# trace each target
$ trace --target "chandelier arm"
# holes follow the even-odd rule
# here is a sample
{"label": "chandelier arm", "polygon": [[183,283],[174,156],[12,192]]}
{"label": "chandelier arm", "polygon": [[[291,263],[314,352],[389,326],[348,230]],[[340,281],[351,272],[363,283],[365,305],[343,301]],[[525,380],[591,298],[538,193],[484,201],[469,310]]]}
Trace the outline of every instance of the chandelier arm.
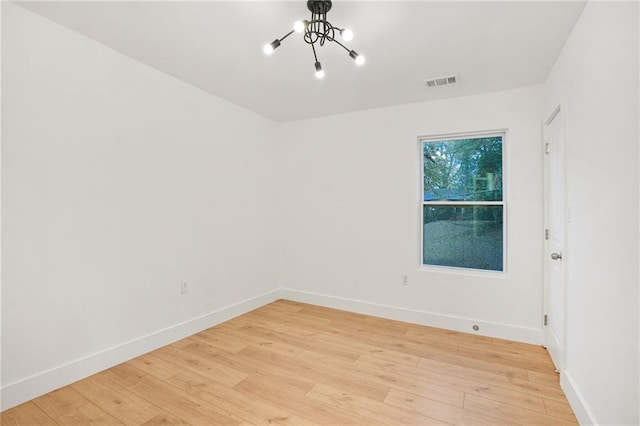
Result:
{"label": "chandelier arm", "polygon": [[312,48],[315,61],[316,62],[318,62],[317,56],[314,44],[312,42],[311,44]]}
{"label": "chandelier arm", "polygon": [[286,35],[279,39],[280,41],[281,42],[288,37],[293,33],[296,31],[294,30],[290,30],[292,31],[289,31]]}

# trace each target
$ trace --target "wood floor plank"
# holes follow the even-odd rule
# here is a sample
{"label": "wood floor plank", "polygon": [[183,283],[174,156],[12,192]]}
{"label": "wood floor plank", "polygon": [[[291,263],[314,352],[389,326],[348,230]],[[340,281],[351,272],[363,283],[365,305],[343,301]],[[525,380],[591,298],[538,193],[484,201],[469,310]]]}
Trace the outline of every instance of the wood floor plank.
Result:
{"label": "wood floor plank", "polygon": [[110,415],[86,399],[81,395],[70,387],[65,387],[33,400],[35,404],[59,425],[98,424],[103,424],[122,425],[123,423]]}
{"label": "wood floor plank", "polygon": [[264,306],[264,308],[275,307],[280,310],[289,312],[294,313],[299,311],[306,305],[304,304],[284,299],[280,299]]}
{"label": "wood floor plank", "polygon": [[351,322],[343,323],[336,323],[335,317],[326,318],[321,315],[317,316],[302,312],[298,312],[295,314],[290,314],[288,324],[292,327],[297,327],[304,328],[311,331],[321,331],[328,335],[337,334],[344,336],[348,336],[351,340],[363,341],[370,337],[373,333],[372,325],[366,324],[359,324]]}
{"label": "wood floor plank", "polygon": [[548,384],[555,385],[559,387],[559,374],[555,373],[555,368],[547,372],[541,372],[527,371],[529,381],[537,383]]}
{"label": "wood floor plank", "polygon": [[299,391],[303,394],[307,392],[314,383],[313,378],[298,374],[289,365],[285,366],[274,364],[268,360],[249,357],[243,350],[237,354],[226,354],[219,352],[211,352],[206,344],[190,345],[185,349],[193,352],[218,364],[244,373],[248,376],[270,377],[286,383],[288,389],[292,392]]}
{"label": "wood floor plank", "polygon": [[182,370],[177,366],[163,362],[159,359],[156,352],[152,352],[133,359],[128,362],[130,365],[144,372],[160,379],[165,379],[178,373]]}
{"label": "wood floor plank", "polygon": [[[509,365],[506,365],[494,362],[490,362],[476,359],[471,356],[462,356],[451,354],[436,354],[432,355],[428,355],[422,358],[429,359],[472,369],[497,375],[501,375],[507,378],[515,378],[524,380],[528,380],[527,370]],[[418,366],[422,365],[425,361],[419,360]]]}
{"label": "wood floor plank", "polygon": [[75,390],[85,398],[126,425],[140,425],[161,414],[162,410],[158,407],[145,400],[127,389],[107,379],[102,379],[95,376],[90,377],[70,385]]}
{"label": "wood floor plank", "polygon": [[376,364],[367,365],[362,363],[347,364],[333,362],[323,364],[340,377],[350,378],[346,384],[336,382],[332,383],[322,377],[318,382],[329,384],[341,389],[346,389],[364,396],[368,395],[352,385],[348,382],[359,384],[369,382],[377,384],[381,397],[377,398],[369,394],[370,399],[382,401],[387,395],[381,391],[387,391],[392,388],[396,388],[416,393],[437,401],[461,407],[464,394],[458,390],[443,386],[435,381],[425,380],[414,373],[415,367],[401,366],[410,373],[403,375],[385,369]]}
{"label": "wood floor plank", "polygon": [[[119,383],[126,386],[134,393],[180,419],[185,421],[194,425],[205,424],[236,425],[240,424],[242,419],[214,406],[199,400],[186,392],[172,385],[167,382],[149,374],[145,374],[141,376],[137,374],[138,378],[134,384],[130,384],[126,379]],[[113,375],[115,381],[118,383],[120,377]],[[129,366],[129,370],[137,368]]]}
{"label": "wood floor plank", "polygon": [[399,351],[382,348],[366,342],[353,339],[350,334],[337,331],[331,333],[327,333],[325,327],[316,327],[311,331],[300,328],[291,327],[288,332],[292,335],[314,340],[314,344],[340,346],[344,347],[347,346],[352,349],[359,355],[363,353],[369,353],[379,357],[414,366],[417,365],[419,357]]}
{"label": "wood floor plank", "polygon": [[514,342],[510,344],[503,340],[491,338],[485,338],[481,340],[476,340],[482,336],[477,336],[460,333],[450,335],[449,340],[451,344],[469,349],[477,349],[502,354],[519,359],[527,359],[542,362],[548,365],[550,360],[546,350],[540,346],[524,344],[525,343],[514,344]]}
{"label": "wood floor plank", "polygon": [[410,325],[407,323],[389,319],[371,316],[367,315],[362,323],[366,326],[371,326],[375,331],[375,333],[379,334],[394,335],[401,336],[406,335],[407,331],[410,329]]}
{"label": "wood floor plank", "polygon": [[543,401],[548,414],[555,417],[558,417],[575,422],[576,418],[568,402],[569,401],[560,401],[547,398],[543,398]]}
{"label": "wood floor plank", "polygon": [[464,348],[459,348],[458,352],[458,356],[466,357],[470,357],[476,360],[480,360],[492,363],[496,363],[502,365],[512,366],[518,368],[531,371],[547,371],[554,366],[549,358],[544,360],[538,358],[534,359],[525,357],[521,355],[512,355],[505,352],[500,352],[484,350]]}
{"label": "wood floor plank", "polygon": [[[453,376],[427,370],[417,369],[410,369],[400,365],[394,365],[390,363],[381,363],[364,355],[357,363],[386,371],[392,378],[405,378],[403,382],[399,379],[398,383],[417,383],[412,386],[394,386],[401,389],[424,397],[462,407],[463,395],[473,394],[496,400],[513,404],[542,413],[546,413],[546,409],[540,396],[519,392],[505,384],[501,386],[490,383],[476,381],[463,377]],[[461,395],[457,400],[450,396],[449,400],[438,397],[450,395],[441,389],[456,392]],[[429,387],[435,389],[430,391]]]}
{"label": "wood floor plank", "polygon": [[544,396],[556,399],[565,400],[565,396],[559,384],[538,383],[484,371],[429,359],[421,359],[417,367],[450,378],[457,377],[472,381],[489,385],[495,385],[506,388],[517,393],[526,393],[540,397]]}
{"label": "wood floor plank", "polygon": [[252,312],[234,319],[231,323],[234,327],[228,327],[236,329],[243,327],[258,327],[263,329],[267,329],[274,332],[281,332],[286,333],[289,327],[288,325],[275,321],[268,317],[260,315],[257,315]]}
{"label": "wood floor plank", "polygon": [[54,420],[59,417],[67,413],[78,409],[87,404],[89,402],[71,388],[67,387],[51,392],[33,400],[34,403],[43,411]]}
{"label": "wood floor plank", "polygon": [[393,406],[353,394],[345,390],[337,389],[327,385],[321,384],[317,384],[308,392],[307,397],[313,398],[344,410],[367,418],[374,422],[382,424],[407,425],[415,424],[418,425],[447,425],[449,424],[413,411],[404,411],[398,410]]}
{"label": "wood floor plank", "polygon": [[184,347],[194,342],[194,338],[193,336],[189,336],[189,337],[182,339],[172,343],[171,346],[177,347],[180,348]]}
{"label": "wood floor plank", "polygon": [[298,347],[310,351],[333,357],[351,361],[355,361],[359,355],[357,351],[345,346],[337,345],[319,345],[315,343],[313,338],[306,339],[302,339],[298,337],[289,335],[281,331],[272,331],[266,328],[249,325],[241,329],[242,332],[256,336],[260,336],[265,338],[269,338],[274,341]]}
{"label": "wood floor plank", "polygon": [[262,336],[257,336],[250,333],[243,333],[241,328],[237,330],[231,330],[227,329],[223,331],[224,334],[239,339],[243,340],[249,344],[260,347],[267,350],[289,356],[294,356],[302,350],[301,348],[287,344],[278,342],[275,342],[268,337]]}
{"label": "wood floor plank", "polygon": [[336,369],[336,363],[330,364],[318,365],[314,362],[309,362],[299,358],[292,358],[269,352],[254,347],[243,350],[239,355],[246,356],[254,362],[265,362],[274,367],[278,367],[285,371],[292,373],[300,377],[305,377],[310,379],[312,384],[320,382],[330,384],[339,387],[348,389],[362,396],[381,401],[383,400],[389,390],[390,387],[365,377],[351,375],[352,370],[348,368]]}
{"label": "wood floor plank", "polygon": [[169,425],[205,426],[214,424],[245,425],[287,424],[292,425],[409,425],[441,424],[464,425],[547,424],[552,425],[576,424],[576,419],[560,386],[548,353],[538,346],[428,327],[284,300],[280,300],[112,368],[2,413],[2,424],[21,425],[86,424]]}
{"label": "wood floor plank", "polygon": [[57,424],[52,419],[33,402],[30,401],[5,411],[0,415],[0,424],[4,426],[35,425],[48,426],[52,425],[54,426]]}
{"label": "wood floor plank", "polygon": [[302,308],[298,312],[298,314],[315,316],[327,319],[331,321],[337,321],[345,323],[362,323],[367,317],[367,315],[350,312],[348,316],[343,315],[343,311],[316,305],[306,304],[301,304]]}
{"label": "wood floor plank", "polygon": [[371,425],[371,420],[365,417],[336,408],[305,396],[308,391],[303,394],[297,393],[291,393],[287,391],[286,383],[275,380],[266,379],[258,376],[250,376],[233,388],[273,405],[290,410],[297,415],[317,423],[327,425]]}
{"label": "wood floor plank", "polygon": [[574,425],[578,423],[574,420],[572,421],[548,415],[492,400],[479,397],[472,395],[466,395],[464,405],[466,410],[482,413],[507,421],[523,425],[546,425],[551,426]]}
{"label": "wood floor plank", "polygon": [[202,400],[213,404],[245,420],[258,425],[267,424],[312,425],[316,424],[281,408],[268,404],[246,395],[241,392],[213,382],[208,379],[193,372],[183,372],[171,378],[167,382]]}
{"label": "wood floor plank", "polygon": [[528,353],[532,351],[539,356],[543,356],[548,357],[547,352],[542,346],[538,345],[534,345],[526,343],[507,340],[504,339],[492,338],[492,347],[500,347],[514,351],[522,353]]}
{"label": "wood floor plank", "polygon": [[373,318],[366,315],[350,313],[344,316],[344,311],[309,305],[298,312],[298,315],[315,317],[330,320],[330,326],[355,331],[362,333],[369,333],[383,335],[400,336],[405,335],[408,329],[403,323],[396,322],[388,323],[376,322]]}
{"label": "wood floor plank", "polygon": [[366,343],[377,347],[396,351],[419,357],[428,358],[437,357],[442,355],[446,356],[451,355],[457,355],[459,348],[455,346],[444,343],[435,343],[425,344],[424,342],[416,341],[398,336],[387,336],[375,335],[367,340]]}
{"label": "wood floor plank", "polygon": [[235,338],[222,330],[219,330],[214,327],[193,335],[192,338],[196,340],[200,340],[213,346],[221,349],[227,352],[234,353],[239,351],[247,347],[247,342],[239,338]]}
{"label": "wood floor plank", "polygon": [[61,426],[92,425],[120,425],[124,424],[108,414],[93,404],[87,404],[75,410],[70,411],[55,419],[56,423]]}
{"label": "wood floor plank", "polygon": [[150,401],[159,406],[164,407],[171,413],[184,420],[195,425],[202,424],[237,425],[242,422],[242,419],[210,404],[203,403],[185,392],[163,381],[151,376],[146,376],[140,383],[135,385],[132,390],[142,397]]}
{"label": "wood floor plank", "polygon": [[407,336],[414,340],[421,341],[427,343],[444,343],[456,346],[464,350],[478,350],[501,355],[509,359],[512,359],[519,363],[525,363],[531,361],[544,364],[546,369],[552,364],[546,350],[539,346],[515,342],[509,342],[504,340],[480,336],[457,332],[449,332],[445,334],[428,331],[411,329],[407,332]]}
{"label": "wood floor plank", "polygon": [[[296,312],[279,311],[271,309],[272,310],[265,310],[261,309],[258,315],[261,319],[267,319],[286,326],[294,326],[299,325],[305,327],[318,327],[322,326],[326,327],[330,322],[330,320],[322,318],[310,316],[305,316],[301,315]],[[256,318],[248,313],[246,319]]]}
{"label": "wood floor plank", "polygon": [[144,426],[162,426],[166,425],[185,426],[192,426],[191,424],[171,414],[163,412],[146,422],[141,425]]}
{"label": "wood floor plank", "polygon": [[472,412],[463,408],[453,406],[445,404],[404,391],[392,389],[385,400],[385,402],[402,409],[420,413],[452,425],[483,425],[494,426],[498,424],[519,424],[516,422],[512,422],[506,421],[500,418],[489,416],[485,414]]}
{"label": "wood floor plank", "polygon": [[116,366],[94,375],[94,377],[102,377],[108,380],[110,380],[119,385],[126,388],[131,388],[141,381],[143,377],[148,374],[135,367],[128,362]]}
{"label": "wood floor plank", "polygon": [[335,322],[331,322],[326,325],[319,325],[315,327],[315,331],[321,332],[327,335],[339,336],[343,338],[348,338],[350,342],[366,342],[374,333],[371,329],[348,325],[336,324]]}
{"label": "wood floor plank", "polygon": [[387,362],[391,362],[405,365],[410,366],[416,366],[421,358],[417,356],[396,351],[372,346],[372,349],[362,353],[361,355],[369,355],[373,357]]}
{"label": "wood floor plank", "polygon": [[[153,352],[157,359],[161,359],[171,365],[180,372],[187,370],[193,371],[206,376],[211,380],[231,387],[238,383],[246,377],[246,374],[228,367],[224,367],[203,357],[197,355],[187,351],[178,349],[170,346],[168,346]],[[174,371],[173,367],[168,371]]]}

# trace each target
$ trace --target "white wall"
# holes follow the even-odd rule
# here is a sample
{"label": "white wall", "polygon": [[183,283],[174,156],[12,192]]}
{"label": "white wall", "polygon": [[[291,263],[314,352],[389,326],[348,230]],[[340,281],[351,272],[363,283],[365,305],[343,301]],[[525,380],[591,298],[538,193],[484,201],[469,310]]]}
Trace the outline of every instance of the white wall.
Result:
{"label": "white wall", "polygon": [[[521,89],[461,98],[357,112],[285,124],[284,173],[285,197],[283,251],[283,285],[286,296],[301,300],[471,332],[472,323],[480,324],[479,333],[541,343],[543,210],[542,205],[542,165],[541,132],[542,85]],[[506,153],[508,194],[508,273],[502,277],[418,271],[418,207],[419,197],[418,136],[508,128]],[[409,286],[400,286],[402,273],[409,276]]]}
{"label": "white wall", "polygon": [[610,425],[636,425],[640,423],[639,362],[639,276],[638,272],[639,248],[638,208],[640,189],[638,182],[639,152],[639,122],[638,3],[588,3],[547,80],[545,106],[547,114],[561,103],[566,121],[566,179],[567,207],[570,213],[567,229],[566,261],[567,277],[566,368],[562,374],[563,384],[582,423],[596,423]]}
{"label": "white wall", "polygon": [[[251,307],[277,297],[280,223],[280,195],[278,175],[278,125],[121,55],[97,43],[12,4],[3,1],[2,32],[2,147],[3,263],[2,278],[2,382],[5,409],[18,402],[172,340]],[[187,279],[191,287],[188,295],[179,295],[179,283]],[[247,300],[221,316],[215,312]]]}

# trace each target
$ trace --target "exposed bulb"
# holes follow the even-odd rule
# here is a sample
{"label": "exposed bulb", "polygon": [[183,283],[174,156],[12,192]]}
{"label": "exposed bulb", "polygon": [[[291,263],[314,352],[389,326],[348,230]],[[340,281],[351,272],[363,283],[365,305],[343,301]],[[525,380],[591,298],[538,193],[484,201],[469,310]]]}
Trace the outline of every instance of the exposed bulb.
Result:
{"label": "exposed bulb", "polygon": [[294,24],[293,28],[296,33],[302,33],[304,30],[306,26],[305,22],[303,21],[296,21]]}
{"label": "exposed bulb", "polygon": [[356,51],[352,50],[350,52],[349,50],[349,55],[355,62],[359,66],[364,64],[365,62],[365,58],[361,55],[359,55]]}
{"label": "exposed bulb", "polygon": [[347,29],[342,29],[340,32],[342,39],[347,42],[351,41],[353,38],[353,33],[351,30]]}
{"label": "exposed bulb", "polygon": [[321,62],[315,62],[315,74],[316,78],[321,79],[323,78],[325,74],[320,63]]}
{"label": "exposed bulb", "polygon": [[264,46],[263,49],[264,53],[268,55],[271,55],[276,48],[280,46],[281,43],[279,39],[276,39],[271,43]]}

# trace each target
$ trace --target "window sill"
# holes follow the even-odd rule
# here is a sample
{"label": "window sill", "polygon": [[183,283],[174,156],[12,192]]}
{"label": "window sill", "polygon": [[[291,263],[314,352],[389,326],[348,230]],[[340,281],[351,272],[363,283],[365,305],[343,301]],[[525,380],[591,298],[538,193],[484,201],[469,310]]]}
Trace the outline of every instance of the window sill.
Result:
{"label": "window sill", "polygon": [[507,271],[494,271],[475,269],[440,266],[424,265],[419,265],[417,269],[420,272],[437,273],[449,275],[456,275],[483,278],[504,279],[508,279],[509,275]]}

